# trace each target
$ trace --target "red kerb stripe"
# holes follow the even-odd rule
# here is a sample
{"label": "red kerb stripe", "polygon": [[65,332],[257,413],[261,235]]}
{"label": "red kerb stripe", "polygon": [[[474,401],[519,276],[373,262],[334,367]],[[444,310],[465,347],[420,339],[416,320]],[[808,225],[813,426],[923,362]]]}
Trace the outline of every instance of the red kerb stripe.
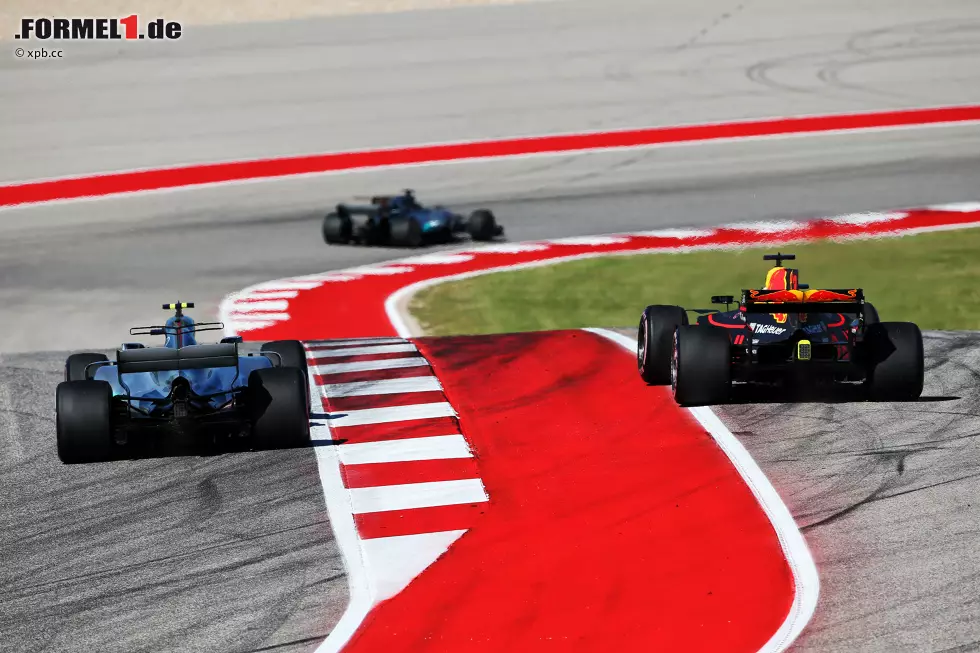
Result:
{"label": "red kerb stripe", "polygon": [[455,458],[450,459],[407,461],[368,464],[342,465],[341,470],[346,488],[357,488],[430,482],[472,479],[480,477],[475,458]]}
{"label": "red kerb stripe", "polygon": [[383,394],[343,397],[327,397],[326,402],[333,411],[340,411],[387,407],[405,406],[417,404],[434,403],[445,401],[445,395],[440,391],[426,391],[422,392],[415,392],[391,394]]}
{"label": "red kerb stripe", "polygon": [[344,440],[349,443],[373,442],[432,436],[456,434],[460,433],[458,422],[454,417],[442,417],[419,420],[343,427],[331,426],[335,438]]}
{"label": "red kerb stripe", "polygon": [[489,501],[480,503],[440,506],[407,510],[360,514],[353,516],[361,539],[368,539],[468,529],[475,525],[480,518],[491,509]]}

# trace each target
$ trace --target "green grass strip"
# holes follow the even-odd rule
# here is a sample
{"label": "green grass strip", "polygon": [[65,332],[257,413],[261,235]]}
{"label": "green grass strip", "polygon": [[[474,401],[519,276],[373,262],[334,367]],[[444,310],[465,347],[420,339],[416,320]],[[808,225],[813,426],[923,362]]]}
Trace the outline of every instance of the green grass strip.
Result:
{"label": "green grass strip", "polygon": [[475,334],[605,326],[630,326],[637,323],[642,309],[649,304],[676,304],[690,308],[710,308],[710,295],[739,294],[741,288],[761,288],[771,262],[762,261],[762,254],[778,250],[798,255],[796,261],[785,265],[800,268],[800,281],[814,288],[862,287],[884,321],[913,321],[925,330],[980,330],[980,229],[967,229],[871,240],[839,242],[824,241],[739,250],[601,257],[522,270],[502,272],[444,284],[421,291],[412,300],[408,308],[429,335]]}

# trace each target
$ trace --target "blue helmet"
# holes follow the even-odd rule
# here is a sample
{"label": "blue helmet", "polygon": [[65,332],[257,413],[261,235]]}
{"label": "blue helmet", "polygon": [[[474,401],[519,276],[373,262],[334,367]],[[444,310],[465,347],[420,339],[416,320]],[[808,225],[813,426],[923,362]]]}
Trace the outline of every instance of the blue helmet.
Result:
{"label": "blue helmet", "polygon": [[164,330],[166,339],[165,342],[165,347],[170,348],[176,348],[185,346],[198,344],[193,329],[195,322],[190,316],[185,315],[175,316],[170,317],[167,321]]}

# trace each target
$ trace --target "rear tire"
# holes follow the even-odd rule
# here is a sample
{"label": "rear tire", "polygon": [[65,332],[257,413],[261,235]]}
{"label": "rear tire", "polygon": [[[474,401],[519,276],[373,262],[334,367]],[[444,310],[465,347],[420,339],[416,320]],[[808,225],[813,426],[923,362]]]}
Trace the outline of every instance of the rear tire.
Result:
{"label": "rear tire", "polygon": [[473,212],[469,217],[467,223],[467,231],[473,240],[478,241],[491,241],[498,233],[498,231],[494,214],[488,210],[481,209]]}
{"label": "rear tire", "polygon": [[868,374],[865,384],[871,401],[911,401],[921,396],[924,383],[924,349],[921,331],[916,324],[907,322],[881,322],[868,327],[865,340],[868,357]]}
{"label": "rear tire", "polygon": [[724,403],[729,399],[731,390],[731,362],[730,339],[728,334],[716,329],[696,326],[679,326],[674,333],[673,357],[671,362],[672,390],[675,399],[680,406],[697,406]]}
{"label": "rear tire", "polygon": [[[305,389],[306,393],[308,411],[310,401],[309,388],[308,367],[306,351],[301,342],[297,340],[281,340],[264,343],[261,347],[259,351],[278,353],[283,367],[294,368],[300,369],[303,375]],[[276,356],[269,357],[274,360]]]}
{"label": "rear tire", "polygon": [[351,241],[353,234],[353,226],[350,217],[346,215],[342,216],[336,213],[330,213],[324,219],[322,229],[323,240],[328,244],[347,244]]}
{"label": "rear tire", "polygon": [[682,307],[669,305],[651,305],[644,310],[640,320],[637,339],[637,366],[642,379],[650,385],[669,385],[671,381],[671,365],[674,331],[678,326],[689,325],[687,314]]}
{"label": "rear tire", "polygon": [[290,367],[255,369],[249,376],[247,395],[249,412],[252,423],[252,437],[255,448],[265,450],[296,447],[308,445],[310,441],[308,399],[302,370]]}
{"label": "rear tire", "polygon": [[111,419],[112,409],[112,391],[109,383],[98,380],[78,380],[59,383],[56,390],[56,428],[58,457],[66,464],[96,463],[110,461],[114,456]]}
{"label": "rear tire", "polygon": [[421,227],[417,221],[413,219],[400,219],[390,223],[390,239],[392,243],[397,246],[417,248],[422,244],[422,238]]}
{"label": "rear tire", "polygon": [[880,322],[878,313],[874,305],[868,302],[865,302],[864,307],[864,321],[865,325],[877,324]]}
{"label": "rear tire", "polygon": [[99,362],[108,362],[109,360],[107,356],[97,353],[79,353],[69,355],[66,361],[65,370],[65,381],[79,381],[91,379],[98,367],[94,366],[88,368],[89,375],[86,377],[86,368],[89,364]]}

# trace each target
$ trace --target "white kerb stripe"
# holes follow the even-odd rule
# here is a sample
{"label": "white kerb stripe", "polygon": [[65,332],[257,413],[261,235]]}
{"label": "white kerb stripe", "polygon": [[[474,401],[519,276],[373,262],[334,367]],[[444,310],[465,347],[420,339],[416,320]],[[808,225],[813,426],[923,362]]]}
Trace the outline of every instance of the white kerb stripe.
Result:
{"label": "white kerb stripe", "polygon": [[338,446],[341,462],[347,465],[445,459],[468,458],[473,457],[465,438],[460,433],[450,435],[434,436],[352,444],[343,444]]}
{"label": "white kerb stripe", "polygon": [[396,337],[384,337],[380,338],[367,338],[307,343],[308,348],[315,351],[319,350],[371,345],[394,344],[403,344],[407,342],[404,338]]}
{"label": "white kerb stripe", "polygon": [[337,417],[330,418],[328,423],[331,429],[342,427],[423,419],[445,417],[455,417],[456,413],[448,402],[434,403],[343,411],[338,411]]}
{"label": "white kerb stripe", "polygon": [[325,375],[353,372],[416,367],[428,367],[428,361],[422,357],[406,357],[402,358],[362,361],[316,365],[309,367],[314,374]]}
{"label": "white kerb stripe", "polygon": [[322,385],[321,390],[326,397],[341,397],[379,395],[416,392],[441,391],[442,387],[436,376],[429,376],[389,379]]}
{"label": "white kerb stripe", "polygon": [[385,345],[353,347],[335,349],[317,350],[317,357],[334,357],[360,355],[366,355],[409,352],[414,352],[418,351],[415,345],[411,343]]}
{"label": "white kerb stripe", "polygon": [[356,514],[424,508],[438,506],[486,502],[488,498],[481,479],[470,479],[360,488],[350,489],[352,512]]}

